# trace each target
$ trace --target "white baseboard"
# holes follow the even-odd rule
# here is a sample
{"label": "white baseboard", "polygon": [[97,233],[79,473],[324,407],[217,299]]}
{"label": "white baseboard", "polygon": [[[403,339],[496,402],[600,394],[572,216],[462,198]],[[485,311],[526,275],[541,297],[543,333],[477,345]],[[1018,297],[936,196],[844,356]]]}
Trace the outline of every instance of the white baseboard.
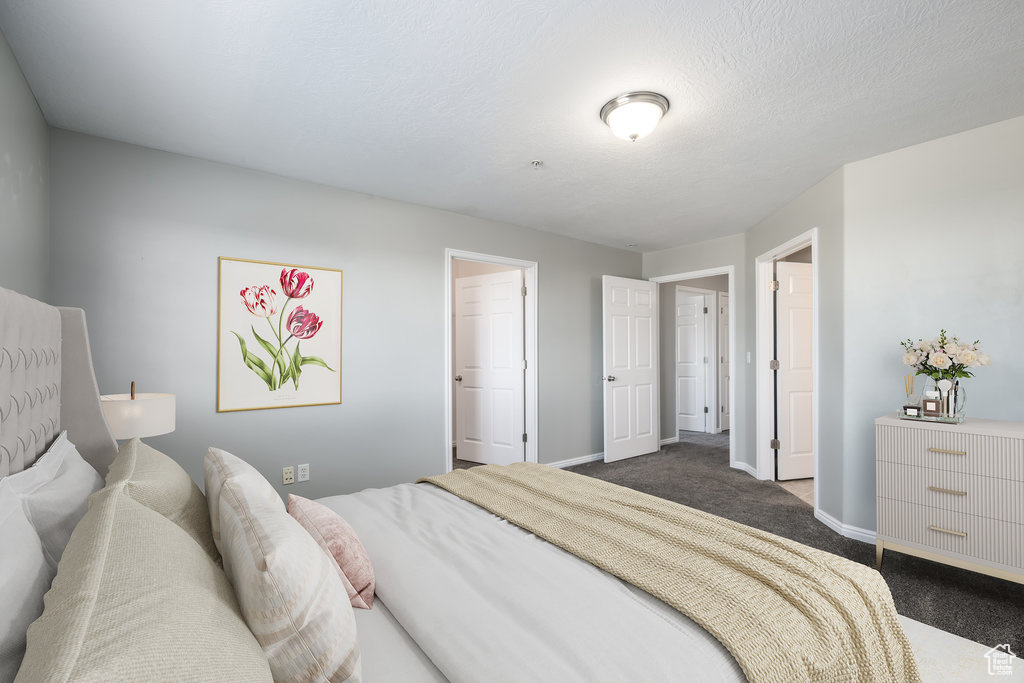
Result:
{"label": "white baseboard", "polygon": [[876,533],[870,530],[850,525],[845,525],[835,518],[819,509],[815,509],[814,513],[814,517],[836,532],[843,536],[870,544],[874,544],[876,540]]}
{"label": "white baseboard", "polygon": [[755,467],[743,462],[737,461],[735,462],[730,462],[730,467],[736,469],[743,471],[749,474],[755,478],[757,478],[757,473]]}
{"label": "white baseboard", "polygon": [[560,468],[565,468],[590,462],[601,460],[604,458],[604,452],[581,456],[550,463],[543,463],[551,467]]}
{"label": "white baseboard", "polygon": [[659,442],[661,446],[678,443],[679,441],[678,433],[676,436],[663,439]]}

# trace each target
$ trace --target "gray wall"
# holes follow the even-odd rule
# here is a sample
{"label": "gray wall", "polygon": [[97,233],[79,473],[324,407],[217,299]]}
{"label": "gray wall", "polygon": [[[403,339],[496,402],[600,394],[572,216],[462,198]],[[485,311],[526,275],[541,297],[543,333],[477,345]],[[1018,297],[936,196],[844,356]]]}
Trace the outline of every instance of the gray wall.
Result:
{"label": "gray wall", "polygon": [[[1024,421],[1024,356],[1020,351],[1024,325],[1024,116],[847,165],[846,171],[845,290],[846,345],[845,364],[845,522],[869,529],[875,528],[874,417],[896,410],[903,398],[900,339],[932,338],[943,328],[970,341],[980,338],[992,359],[992,366],[977,369],[975,378],[962,381],[968,395],[967,416]],[[917,377],[919,392],[927,380]]]}
{"label": "gray wall", "polygon": [[[146,441],[177,459],[200,482],[202,457],[208,445],[218,445],[253,462],[275,484],[284,465],[310,462],[312,479],[280,490],[312,498],[412,480],[441,470],[448,445],[444,443],[444,251],[446,247],[538,261],[540,460],[549,462],[603,451],[602,422],[600,275],[640,276],[641,255],[535,231],[283,178],[54,129],[52,133],[52,301],[86,309],[101,392],[122,392],[134,378],[142,391],[171,391],[178,396],[177,431]],[[217,256],[270,260],[344,269],[343,405],[216,414]]]}
{"label": "gray wall", "polygon": [[[747,348],[752,352],[756,366],[756,320],[754,262],[757,257],[814,227],[818,227],[818,284],[819,340],[824,358],[816,359],[820,389],[818,423],[820,450],[816,475],[820,509],[838,519],[843,519],[843,441],[844,418],[842,400],[844,337],[843,299],[844,273],[843,239],[844,231],[843,183],[844,169],[839,169],[763,220],[746,233],[748,284],[741,294],[748,304],[745,308]],[[751,420],[747,443],[747,450],[753,454],[755,446],[756,376],[753,371],[748,378],[747,410]]]}
{"label": "gray wall", "polygon": [[0,34],[0,155],[4,161],[0,165],[0,285],[44,301],[49,299],[49,219],[48,214],[49,172],[48,128],[40,110],[4,37]]}
{"label": "gray wall", "polygon": [[[942,327],[971,340],[979,337],[994,360],[991,367],[978,369],[976,377],[965,381],[969,416],[1024,421],[1024,356],[1016,352],[1024,323],[1024,121],[1019,117],[844,166],[741,235],[643,255],[645,277],[737,263],[737,285],[730,299],[738,314],[738,362],[755,349],[754,258],[813,227],[819,228],[818,268],[822,390],[819,419],[821,445],[818,478],[820,508],[846,525],[872,531],[875,527],[874,418],[895,411],[903,397],[899,339],[935,336]],[[754,464],[755,368],[737,363],[749,372],[737,381],[737,412],[733,423],[740,445],[739,459]],[[917,378],[919,391],[926,379]]]}
{"label": "gray wall", "polygon": [[[819,280],[822,312],[821,342],[829,351],[830,359],[821,365],[821,385],[834,394],[842,384],[842,271],[843,174],[840,169],[742,234],[644,255],[644,277],[700,270],[732,264],[736,271],[735,288],[730,294],[730,305],[735,311],[737,349],[732,368],[734,374],[735,410],[731,420],[737,446],[736,460],[746,465],[752,474],[756,472],[756,311],[754,293],[754,258],[814,227],[818,227],[821,256]],[[823,401],[819,421],[822,443],[819,477],[820,504],[824,511],[838,518],[842,515],[843,472],[842,451],[842,401]]]}
{"label": "gray wall", "polygon": [[740,234],[643,255],[643,274],[645,278],[686,273],[717,267],[734,266],[734,291],[730,296],[730,306],[734,309],[736,348],[732,369],[735,394],[734,400],[735,412],[732,416],[730,425],[735,434],[737,446],[736,459],[752,471],[757,460],[747,447],[748,432],[752,440],[753,418],[747,415],[746,394],[750,367],[746,362],[746,298],[735,293],[745,292],[748,275],[745,268],[746,259],[745,236]]}

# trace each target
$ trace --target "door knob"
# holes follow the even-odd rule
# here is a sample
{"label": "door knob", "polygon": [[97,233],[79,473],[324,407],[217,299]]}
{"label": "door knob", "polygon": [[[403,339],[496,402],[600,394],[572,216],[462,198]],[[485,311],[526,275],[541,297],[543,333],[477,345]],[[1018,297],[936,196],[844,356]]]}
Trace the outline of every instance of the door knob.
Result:
{"label": "door knob", "polygon": [[616,381],[616,377],[610,375],[605,378],[608,382],[612,382]]}
{"label": "door knob", "polygon": [[461,375],[456,375],[454,379],[457,382],[461,382],[463,379]]}

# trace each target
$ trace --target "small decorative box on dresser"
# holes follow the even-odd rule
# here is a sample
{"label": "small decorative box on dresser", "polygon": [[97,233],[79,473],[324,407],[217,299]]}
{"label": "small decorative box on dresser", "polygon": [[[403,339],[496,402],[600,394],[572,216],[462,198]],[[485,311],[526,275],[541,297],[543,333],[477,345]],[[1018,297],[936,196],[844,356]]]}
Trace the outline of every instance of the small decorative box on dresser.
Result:
{"label": "small decorative box on dresser", "polygon": [[1024,423],[970,419],[958,425],[902,420],[892,416],[876,419],[877,532],[876,555],[879,570],[885,548],[1022,583],[1024,583]]}

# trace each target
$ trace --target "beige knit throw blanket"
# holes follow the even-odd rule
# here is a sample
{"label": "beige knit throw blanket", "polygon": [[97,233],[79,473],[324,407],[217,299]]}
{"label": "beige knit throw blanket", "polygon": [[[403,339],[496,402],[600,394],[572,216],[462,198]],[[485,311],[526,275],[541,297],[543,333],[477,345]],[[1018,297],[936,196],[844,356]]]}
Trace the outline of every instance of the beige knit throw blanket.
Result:
{"label": "beige knit throw blanket", "polygon": [[732,653],[749,681],[920,681],[916,663],[898,618],[888,587],[878,572],[861,564],[692,508],[596,479],[542,465],[519,463],[508,466],[482,466],[424,479],[523,528],[664,601],[706,629]]}

